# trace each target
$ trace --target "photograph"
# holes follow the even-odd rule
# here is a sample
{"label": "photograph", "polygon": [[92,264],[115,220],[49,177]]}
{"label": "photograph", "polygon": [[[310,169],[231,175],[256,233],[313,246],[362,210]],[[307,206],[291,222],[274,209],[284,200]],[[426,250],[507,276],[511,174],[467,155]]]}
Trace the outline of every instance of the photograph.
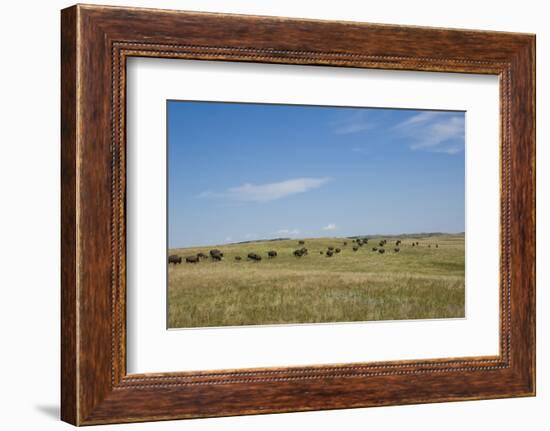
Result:
{"label": "photograph", "polygon": [[184,328],[461,318],[465,318],[465,111],[454,111],[169,100],[167,104],[167,314],[168,328]]}

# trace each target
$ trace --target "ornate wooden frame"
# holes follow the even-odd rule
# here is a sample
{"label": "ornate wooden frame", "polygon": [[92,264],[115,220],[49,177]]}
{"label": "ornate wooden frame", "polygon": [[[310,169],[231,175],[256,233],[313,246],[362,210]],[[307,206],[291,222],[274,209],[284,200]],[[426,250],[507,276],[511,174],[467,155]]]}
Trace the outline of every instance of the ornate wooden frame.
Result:
{"label": "ornate wooden frame", "polygon": [[[62,342],[61,419],[76,425],[329,409],[535,395],[535,35],[413,27],[126,8],[76,5],[62,11],[61,45],[62,49],[62,183]],[[500,355],[493,357],[446,358],[434,360],[344,364],[319,366],[127,375],[125,364],[125,67],[128,56],[138,56],[211,60],[493,74],[500,76],[501,136],[501,306]]]}

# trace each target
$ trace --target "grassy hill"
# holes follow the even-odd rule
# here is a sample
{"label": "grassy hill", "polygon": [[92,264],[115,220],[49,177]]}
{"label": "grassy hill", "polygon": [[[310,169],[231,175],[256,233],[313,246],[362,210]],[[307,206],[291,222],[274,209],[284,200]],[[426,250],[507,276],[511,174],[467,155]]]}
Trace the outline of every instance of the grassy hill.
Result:
{"label": "grassy hill", "polygon": [[[224,258],[220,263],[209,259],[196,264],[186,263],[168,266],[168,319],[170,328],[272,324],[332,322],[464,317],[464,235],[430,234],[423,236],[384,237],[388,240],[384,254],[372,251],[381,238],[374,237],[356,252],[351,249],[355,245],[350,238],[328,238],[305,239],[308,255],[298,258],[292,252],[301,246],[296,239],[284,239],[205,247],[171,249],[168,253],[186,257],[215,248],[224,252]],[[319,254],[329,246],[338,247],[343,251],[331,257]],[[250,251],[262,255],[260,262],[249,261],[245,258]],[[272,259],[266,258],[269,250],[277,251],[278,256]],[[399,252],[394,251],[396,239],[402,239]],[[241,256],[243,260],[237,262],[234,256]],[[412,246],[413,241],[419,241],[419,246]]]}

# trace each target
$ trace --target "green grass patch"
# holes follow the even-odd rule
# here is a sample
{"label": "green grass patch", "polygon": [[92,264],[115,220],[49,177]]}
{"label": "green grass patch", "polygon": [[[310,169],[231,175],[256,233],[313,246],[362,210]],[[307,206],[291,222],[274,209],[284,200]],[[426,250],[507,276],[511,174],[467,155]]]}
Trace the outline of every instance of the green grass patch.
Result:
{"label": "green grass patch", "polygon": [[[411,238],[403,239],[399,253],[394,252],[396,238],[388,239],[385,255],[371,251],[372,247],[378,247],[379,238],[374,238],[356,252],[352,251],[352,240],[341,238],[305,239],[309,254],[298,259],[291,253],[300,246],[297,240],[270,241],[170,250],[169,254],[176,254],[184,257],[217,248],[223,251],[224,259],[220,262],[208,260],[195,264],[170,265],[168,272],[168,326],[172,328],[301,323],[338,322],[464,317],[464,235],[439,235],[415,239],[421,245],[413,247]],[[328,246],[339,247],[342,251],[330,258],[318,252],[326,250]],[[248,252],[254,252],[263,256],[260,262],[246,261]],[[278,256],[272,259],[266,258],[269,250],[277,250]],[[243,260],[236,261],[234,256],[241,256]]]}

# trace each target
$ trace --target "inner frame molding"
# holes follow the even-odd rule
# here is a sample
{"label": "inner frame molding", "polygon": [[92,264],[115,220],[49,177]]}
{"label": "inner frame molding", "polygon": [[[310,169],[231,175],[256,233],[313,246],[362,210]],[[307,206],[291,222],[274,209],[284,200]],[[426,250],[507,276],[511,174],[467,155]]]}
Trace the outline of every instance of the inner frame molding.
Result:
{"label": "inner frame molding", "polygon": [[[530,35],[254,17],[79,5],[62,11],[62,400],[62,419],[73,424],[91,424],[339,408],[534,395],[535,365],[535,306],[534,71],[534,37]],[[335,66],[362,68],[492,74],[500,77],[500,352],[499,356],[360,363],[176,373],[126,374],[126,204],[126,60],[130,57],[143,57]],[[307,35],[325,35],[314,42]]]}
{"label": "inner frame molding", "polygon": [[[264,371],[250,370],[244,373],[237,371],[226,372],[218,371],[208,373],[209,383],[214,384],[224,383],[228,378],[239,377],[253,377],[262,381],[276,377],[295,379],[301,375],[306,375],[310,378],[322,378],[328,376],[346,377],[342,373],[367,373],[371,375],[407,374],[421,372],[425,372],[425,366],[432,367],[437,365],[439,370],[467,366],[469,370],[476,366],[487,368],[488,366],[506,367],[509,359],[507,353],[509,336],[501,319],[499,338],[499,356],[487,356],[474,360],[470,357],[451,360],[411,360],[405,361],[399,360],[358,363],[352,362],[341,365],[330,365],[320,368],[317,364],[313,367],[292,367],[293,372],[287,377],[281,377],[289,368],[280,369],[271,367]],[[118,77],[114,76],[113,81],[117,83],[126,82],[126,63],[129,58],[138,57],[158,58],[168,52],[171,59],[189,59],[190,49],[195,56],[198,52],[210,55],[218,49],[228,53],[227,48],[209,47],[178,47],[154,45],[150,47],[146,44],[137,51],[133,49],[135,44],[115,42],[113,49],[113,56],[119,56],[117,63],[120,67],[113,69],[113,73],[119,73]],[[196,377],[201,377],[201,373],[192,373],[187,371],[178,373],[166,373],[164,377],[157,377],[155,384],[165,381],[172,385],[192,383]],[[500,307],[500,317],[505,316],[507,312],[506,304],[509,300],[508,287],[505,280],[501,280],[499,287]],[[505,235],[504,229],[506,225],[505,210],[509,196],[509,186],[507,185],[500,199],[501,236]],[[122,124],[126,124],[126,113],[123,108],[115,117],[113,127],[115,136],[120,136]],[[125,384],[133,384],[139,381],[143,385],[147,384],[142,374],[129,374],[123,379]],[[254,58],[254,49],[237,49],[229,53],[237,56],[237,60],[240,61],[239,53],[246,52],[246,58]],[[121,101],[120,105],[126,107],[126,90],[118,86],[118,96]],[[126,145],[123,141],[113,144],[113,147],[125,152]],[[301,58],[308,62],[316,53],[303,52]],[[504,156],[509,153],[501,141],[499,151]],[[510,253],[502,247],[500,267],[504,265],[503,256]],[[263,51],[255,54],[263,59],[267,59]],[[120,165],[120,175],[125,176],[125,168]],[[509,118],[499,126],[503,129],[509,122]],[[510,165],[503,160],[500,170]],[[177,56],[169,49],[179,48]],[[120,323],[126,315],[124,311],[119,318]],[[117,109],[116,101],[113,101],[113,111]],[[502,71],[499,82],[503,86],[502,77]],[[386,60],[377,57],[376,62]],[[501,178],[505,176],[504,172],[499,172]],[[125,273],[119,276],[125,280]],[[121,116],[125,118],[121,121],[117,121]],[[499,134],[503,135],[505,131],[501,130]],[[125,259],[123,254],[119,259]],[[124,155],[121,159],[127,160]],[[501,88],[500,93],[505,94]],[[406,373],[402,372],[407,367]]]}

